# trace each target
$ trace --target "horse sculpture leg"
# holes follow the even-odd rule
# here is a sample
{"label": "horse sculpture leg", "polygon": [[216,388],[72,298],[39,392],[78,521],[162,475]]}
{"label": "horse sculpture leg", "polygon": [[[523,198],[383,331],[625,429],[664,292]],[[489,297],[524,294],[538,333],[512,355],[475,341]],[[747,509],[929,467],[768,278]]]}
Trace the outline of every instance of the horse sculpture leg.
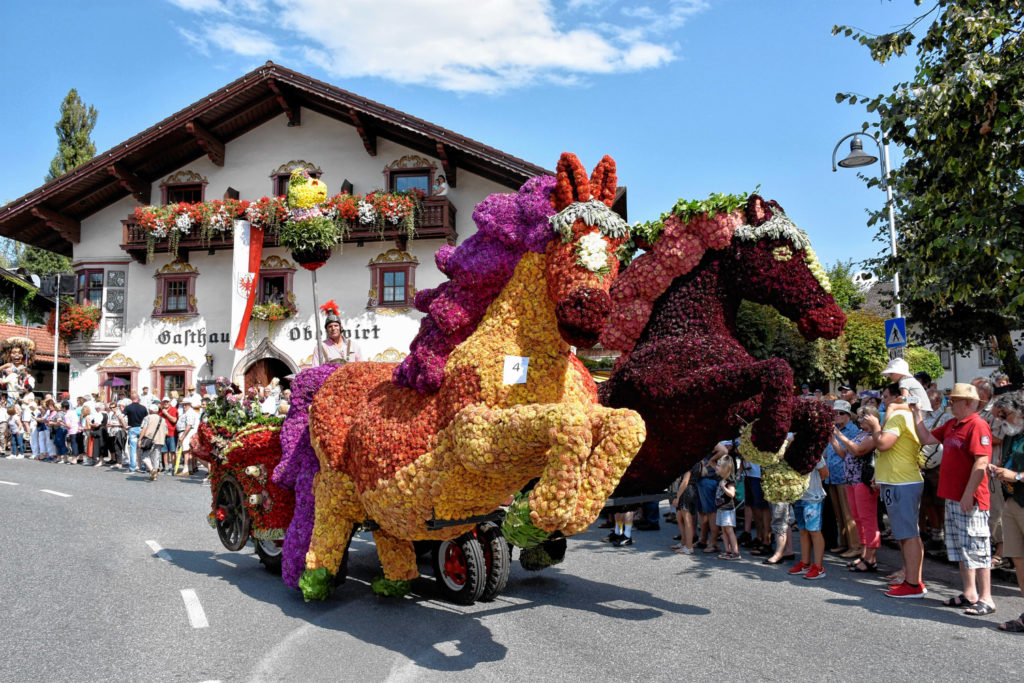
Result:
{"label": "horse sculpture leg", "polygon": [[793,469],[801,474],[808,474],[818,462],[827,444],[834,422],[834,413],[831,407],[825,403],[791,398],[793,405],[792,431],[794,432],[794,440],[787,449],[784,458]]}
{"label": "horse sculpture leg", "polygon": [[487,512],[502,501],[497,499],[539,477],[530,497],[531,518],[535,526],[550,532],[563,527],[570,519],[575,509],[583,477],[582,468],[591,452],[592,437],[589,417],[583,407],[566,404],[527,404],[503,408],[489,408],[475,404],[460,411],[441,439],[446,443],[439,451],[448,462],[441,469],[450,469],[452,479],[464,482],[456,491],[454,487],[438,499],[436,508],[439,518],[446,518],[452,509],[466,509],[465,490],[474,491],[481,497],[481,507],[476,513]]}
{"label": "horse sculpture leg", "polygon": [[299,583],[306,599],[325,599],[329,593],[331,578],[337,573],[350,539],[354,526],[365,520],[365,515],[353,480],[344,473],[322,468],[314,477],[314,489],[316,501],[313,532],[306,558],[306,569]]}
{"label": "horse sculpture leg", "polygon": [[419,576],[416,555],[412,541],[398,539],[379,529],[373,532],[378,555],[381,562],[385,579],[391,582],[406,581],[411,581]]}
{"label": "horse sculpture leg", "polygon": [[584,473],[577,502],[570,521],[563,530],[565,534],[572,535],[584,531],[597,519],[608,497],[615,488],[644,441],[645,430],[642,418],[633,411],[595,406],[590,416],[592,433],[595,444],[583,469]]}

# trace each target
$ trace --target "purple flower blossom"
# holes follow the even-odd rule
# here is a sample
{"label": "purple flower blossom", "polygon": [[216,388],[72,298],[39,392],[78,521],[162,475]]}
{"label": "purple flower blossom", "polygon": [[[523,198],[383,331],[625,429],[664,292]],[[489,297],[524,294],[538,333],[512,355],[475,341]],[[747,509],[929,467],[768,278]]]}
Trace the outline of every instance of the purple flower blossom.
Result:
{"label": "purple flower blossom", "polygon": [[295,491],[295,510],[283,542],[282,573],[286,585],[297,588],[299,579],[305,567],[305,555],[308,550],[313,527],[315,502],[313,491],[313,477],[319,470],[319,462],[311,445],[308,428],[308,410],[315,394],[331,374],[339,369],[341,365],[328,364],[303,370],[291,382],[292,395],[289,410],[280,432],[282,456],[272,475],[273,482],[281,486]]}

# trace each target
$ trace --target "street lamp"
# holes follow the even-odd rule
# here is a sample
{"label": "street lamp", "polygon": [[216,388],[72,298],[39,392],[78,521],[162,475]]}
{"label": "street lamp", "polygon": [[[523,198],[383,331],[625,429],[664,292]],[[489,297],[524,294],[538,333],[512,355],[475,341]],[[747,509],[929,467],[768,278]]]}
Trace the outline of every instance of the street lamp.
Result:
{"label": "street lamp", "polygon": [[[864,133],[852,133],[841,138],[834,148],[832,156],[832,169],[834,173],[837,169],[837,165],[844,168],[858,168],[871,165],[880,159],[864,152],[860,136],[865,135],[873,140],[878,147],[881,157],[882,183],[886,191],[891,253],[894,260],[897,254],[893,195],[890,180],[890,170],[888,141],[882,138],[881,142],[877,136]],[[895,302],[895,314],[897,318],[902,317],[902,311],[899,299],[899,278],[898,271],[894,271],[893,282],[893,291]],[[837,152],[841,144],[852,136],[849,156],[836,163]]]}

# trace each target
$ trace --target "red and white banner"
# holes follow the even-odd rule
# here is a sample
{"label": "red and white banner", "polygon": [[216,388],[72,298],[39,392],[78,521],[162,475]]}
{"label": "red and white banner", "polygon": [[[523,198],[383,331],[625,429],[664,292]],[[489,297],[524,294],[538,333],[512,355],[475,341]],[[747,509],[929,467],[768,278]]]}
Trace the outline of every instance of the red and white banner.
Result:
{"label": "red and white banner", "polygon": [[252,227],[249,221],[238,220],[234,221],[234,245],[232,265],[232,287],[231,328],[237,330],[234,348],[243,352],[246,347],[245,342],[249,327],[251,313],[257,299],[258,294],[260,263],[262,258],[263,238],[263,230]]}

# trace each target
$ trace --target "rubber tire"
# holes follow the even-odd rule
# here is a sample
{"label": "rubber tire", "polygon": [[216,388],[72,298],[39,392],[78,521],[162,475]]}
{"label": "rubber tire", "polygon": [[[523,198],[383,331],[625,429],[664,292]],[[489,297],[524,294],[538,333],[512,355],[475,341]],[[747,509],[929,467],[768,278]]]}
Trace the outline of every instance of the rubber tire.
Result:
{"label": "rubber tire", "polygon": [[509,579],[511,560],[511,552],[508,544],[497,525],[489,521],[478,526],[478,536],[482,545],[487,573],[485,585],[483,591],[478,599],[485,602],[493,601],[505,588]]}
{"label": "rubber tire", "polygon": [[[471,531],[457,538],[440,542],[434,549],[432,555],[434,574],[439,590],[445,599],[456,604],[470,605],[477,601],[483,593],[486,583],[486,568],[482,543]],[[450,576],[446,573],[445,566],[449,553],[453,555],[451,559],[461,565],[461,573],[457,576]]]}
{"label": "rubber tire", "polygon": [[[277,546],[275,541],[271,540],[262,540],[254,538],[255,551],[264,567],[266,571],[272,574],[281,575],[282,571],[283,547]],[[269,553],[264,546],[270,546],[272,549]]]}
{"label": "rubber tire", "polygon": [[215,507],[224,506],[228,511],[226,519],[216,521],[216,528],[220,539],[225,548],[231,551],[240,551],[250,539],[251,522],[244,503],[244,491],[233,475],[228,474],[224,477],[218,487],[215,497]]}

